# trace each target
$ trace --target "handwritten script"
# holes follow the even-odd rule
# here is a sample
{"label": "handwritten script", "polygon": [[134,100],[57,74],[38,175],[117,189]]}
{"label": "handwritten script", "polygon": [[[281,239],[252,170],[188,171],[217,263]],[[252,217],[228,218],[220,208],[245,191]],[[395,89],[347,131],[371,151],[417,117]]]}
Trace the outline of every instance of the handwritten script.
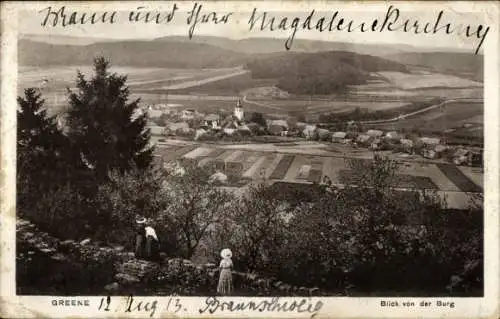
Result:
{"label": "handwritten script", "polygon": [[[281,299],[278,297],[253,299],[248,301],[239,299],[233,300],[229,298],[220,299],[214,296],[206,298],[201,306],[196,311],[201,314],[207,313],[209,314],[256,311],[261,312],[298,313],[303,313],[313,317],[320,311],[323,306],[323,302],[319,299],[305,298],[286,298]],[[123,313],[135,313],[144,314],[151,317],[159,313],[174,313],[178,314],[190,311],[182,302],[182,298],[177,297],[165,297],[159,300],[149,298],[147,300],[132,296],[127,297],[124,302],[122,301],[116,302],[110,296],[101,298],[98,308],[100,312]]]}
{"label": "handwritten script", "polygon": [[[443,10],[437,11],[432,19],[406,18],[397,6],[390,5],[383,15],[366,21],[349,17],[339,11],[322,12],[312,9],[306,17],[279,15],[255,8],[248,13],[247,26],[249,32],[288,32],[288,37],[284,44],[286,50],[290,50],[297,33],[301,31],[325,33],[343,32],[352,33],[371,33],[375,34],[386,32],[400,32],[422,36],[431,36],[439,34],[477,40],[474,50],[475,55],[479,52],[490,30],[490,26],[483,24],[465,24],[456,22]],[[187,25],[187,36],[191,39],[197,30],[204,26],[215,25],[231,27],[232,23],[239,23],[232,20],[235,12],[217,12],[205,9],[201,3],[194,3],[190,8],[181,8],[181,3],[172,3],[170,9],[166,11],[155,11],[142,6],[128,12],[118,11],[91,12],[78,10],[72,10],[65,6],[55,7],[49,6],[39,11],[42,27],[47,28],[102,24],[109,25],[122,23],[167,25],[173,23]]]}

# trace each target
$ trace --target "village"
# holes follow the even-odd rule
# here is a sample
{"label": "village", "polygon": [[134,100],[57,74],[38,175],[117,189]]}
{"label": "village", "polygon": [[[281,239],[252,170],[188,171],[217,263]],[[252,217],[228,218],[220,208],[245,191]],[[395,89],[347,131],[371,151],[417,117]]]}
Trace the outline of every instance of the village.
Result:
{"label": "village", "polygon": [[[345,123],[346,131],[334,131],[324,127],[325,125],[302,122],[293,117],[289,117],[285,119],[270,119],[259,113],[245,113],[242,101],[238,100],[233,111],[221,110],[217,113],[206,114],[193,109],[183,109],[176,105],[157,104],[148,106],[144,111],[148,113],[148,126],[152,136],[160,137],[159,141],[166,137],[176,139],[198,141],[223,142],[269,142],[273,143],[280,142],[284,143],[303,140],[318,141],[335,145],[351,150],[390,151],[404,155],[452,163],[461,166],[483,167],[483,149],[477,146],[449,144],[444,136],[424,136],[420,133],[404,133],[393,130],[387,131],[380,129],[364,129],[361,123],[353,121]],[[269,136],[268,140],[261,139]]]}

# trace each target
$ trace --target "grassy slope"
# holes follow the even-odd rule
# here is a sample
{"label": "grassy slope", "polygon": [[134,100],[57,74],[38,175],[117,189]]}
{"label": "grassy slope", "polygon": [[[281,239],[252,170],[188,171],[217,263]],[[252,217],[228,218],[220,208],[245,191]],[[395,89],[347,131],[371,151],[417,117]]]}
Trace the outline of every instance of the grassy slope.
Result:
{"label": "grassy slope", "polygon": [[85,45],[58,45],[20,39],[19,44],[19,65],[41,66],[58,65],[87,65],[92,62],[95,56],[100,55],[107,57],[116,65],[122,65],[140,67],[190,68],[211,68],[236,66],[244,62],[246,55],[242,53],[234,52],[206,44],[175,42],[147,41],[128,41],[96,43]]}
{"label": "grassy slope", "polygon": [[484,55],[476,55],[469,53],[460,53],[456,52],[452,53],[446,52],[407,52],[405,53],[391,54],[384,57],[386,58],[401,63],[409,65],[428,67],[429,68],[436,72],[455,75],[483,82],[483,75]]}

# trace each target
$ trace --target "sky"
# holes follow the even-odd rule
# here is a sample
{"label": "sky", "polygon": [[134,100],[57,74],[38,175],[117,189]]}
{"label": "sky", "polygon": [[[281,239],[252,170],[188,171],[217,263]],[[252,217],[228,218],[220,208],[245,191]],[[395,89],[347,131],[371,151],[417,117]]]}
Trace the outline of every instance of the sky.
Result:
{"label": "sky", "polygon": [[[121,39],[153,38],[173,35],[188,36],[190,26],[187,22],[187,17],[195,4],[194,2],[118,3],[89,6],[80,6],[78,2],[66,4],[65,11],[68,17],[75,11],[89,15],[97,11],[99,16],[105,9],[109,12],[117,11],[115,24],[78,25],[62,26],[60,22],[55,26],[49,25],[41,26],[48,12],[55,12],[61,8],[63,4],[54,2],[49,10],[49,4],[38,2],[26,7],[18,15],[18,32],[24,34],[56,35]],[[301,24],[314,8],[313,25],[324,15],[327,23],[335,11],[339,12],[336,21],[343,17],[347,22],[353,20],[355,26],[364,21],[370,25],[376,17],[381,23],[384,19],[391,3],[372,3],[363,7],[345,3],[312,2],[307,7],[304,2],[276,2],[271,3],[257,2],[202,2],[201,14],[216,11],[219,17],[233,11],[227,24],[204,23],[195,25],[194,35],[210,35],[237,39],[255,37],[268,37],[287,38],[292,35],[293,29],[290,25],[293,18],[298,16]],[[450,22],[453,27],[471,25],[471,36],[459,35],[455,33],[446,36],[444,30],[432,35],[415,34],[410,32],[358,32],[335,31],[331,32],[305,31],[299,27],[295,34],[295,39],[309,39],[331,41],[365,43],[394,43],[418,46],[475,50],[481,40],[476,33],[478,25],[483,25],[483,35],[487,25],[494,25],[488,19],[488,7],[461,3],[448,3],[434,2],[430,4],[419,3],[418,8],[407,3],[396,2],[392,5],[399,10],[400,15],[397,21],[401,23],[408,19],[412,25],[417,18],[423,26],[427,21],[433,26],[440,10],[444,10],[441,21],[443,25]],[[137,22],[131,24],[128,20],[129,12],[143,5],[142,12],[160,13],[164,16],[172,11],[174,3],[179,7],[170,23],[151,23]],[[267,11],[268,18],[276,17],[275,25],[279,24],[283,17],[288,17],[288,30],[281,31],[257,30],[261,22],[257,22],[253,30],[249,30],[249,21],[254,7],[258,17]],[[48,22],[54,22],[55,13],[49,16]]]}

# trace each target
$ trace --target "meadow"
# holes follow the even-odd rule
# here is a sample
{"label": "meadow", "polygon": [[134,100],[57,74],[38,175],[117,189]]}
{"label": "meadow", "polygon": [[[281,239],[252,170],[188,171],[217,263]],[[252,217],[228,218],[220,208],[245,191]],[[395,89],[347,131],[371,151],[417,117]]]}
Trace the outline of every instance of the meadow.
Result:
{"label": "meadow", "polygon": [[427,72],[425,73],[419,72],[418,74],[412,73],[406,73],[390,71],[382,71],[377,73],[395,86],[402,89],[408,90],[437,87],[450,88],[458,88],[481,87],[482,83],[458,77],[451,75]]}
{"label": "meadow", "polygon": [[[453,102],[448,104],[443,108],[439,108],[433,109],[427,112],[420,113],[414,116],[389,123],[373,124],[368,126],[382,128],[389,130],[408,130],[406,131],[417,130],[423,132],[443,132],[448,129],[458,135],[458,133],[474,137],[482,137],[483,129],[483,116],[484,104],[477,102]],[[463,127],[468,124],[474,125],[471,127]]]}

